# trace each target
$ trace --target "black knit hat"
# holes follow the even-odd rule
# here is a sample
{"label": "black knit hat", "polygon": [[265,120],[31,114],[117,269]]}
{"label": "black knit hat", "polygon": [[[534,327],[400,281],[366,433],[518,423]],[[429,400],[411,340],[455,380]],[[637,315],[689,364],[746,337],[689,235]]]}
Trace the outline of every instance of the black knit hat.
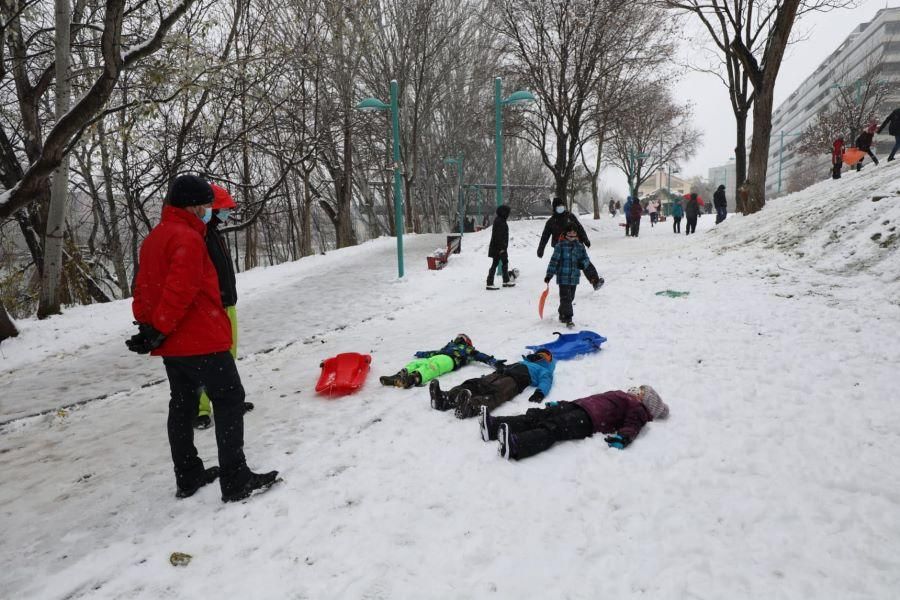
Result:
{"label": "black knit hat", "polygon": [[562,198],[554,197],[552,203],[552,208],[554,209],[558,206],[565,206],[565,202]]}
{"label": "black knit hat", "polygon": [[198,176],[194,175],[181,175],[174,180],[170,188],[168,196],[168,204],[172,206],[179,207],[199,206],[212,203],[214,198],[214,193],[210,184]]}

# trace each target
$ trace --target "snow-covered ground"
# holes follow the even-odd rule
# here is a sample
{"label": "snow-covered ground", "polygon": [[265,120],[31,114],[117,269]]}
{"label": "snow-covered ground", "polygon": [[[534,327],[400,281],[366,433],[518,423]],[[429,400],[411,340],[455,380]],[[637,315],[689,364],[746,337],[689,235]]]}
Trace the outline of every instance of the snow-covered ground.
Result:
{"label": "snow-covered ground", "polygon": [[[714,216],[702,216],[696,236],[672,235],[671,220],[652,229],[645,218],[639,239],[625,238],[617,220],[582,218],[594,243],[589,252],[608,283],[597,293],[578,287],[575,322],[609,338],[601,353],[559,364],[549,401],[651,383],[672,408],[670,420],[651,423],[627,451],[608,449],[601,436],[563,444],[521,463],[506,463],[479,437],[477,424],[430,410],[425,388],[406,391],[380,387],[376,376],[396,371],[419,349],[436,349],[459,332],[467,332],[479,349],[513,360],[529,345],[552,340],[559,323],[536,316],[545,262],[534,255],[542,222],[512,222],[510,256],[522,273],[518,287],[485,292],[489,231],[464,236],[463,251],[441,272],[426,271],[424,257],[444,236],[407,237],[407,278],[396,281],[392,238],[239,276],[240,370],[254,410],[246,419],[246,453],[253,469],[280,469],[286,481],[270,492],[238,505],[222,505],[216,484],[176,501],[166,435],[167,385],[160,360],[130,355],[122,342],[132,331],[128,302],[78,308],[45,322],[21,321],[23,335],[0,346],[0,466],[2,470],[0,588],[3,598],[392,598],[893,599],[900,587],[900,482],[895,473],[900,444],[897,359],[900,346],[900,162],[851,174],[770,203],[762,213],[713,226]],[[372,353],[374,370],[360,393],[336,400],[313,394],[320,360],[345,350]],[[214,433],[206,430],[195,435],[207,464],[215,464]],[[477,364],[443,378],[446,386],[489,371]],[[525,393],[497,411],[511,415],[529,408]],[[187,567],[172,567],[167,559],[175,551],[194,556]],[[678,300],[654,294],[667,288],[691,293]],[[558,294],[553,290],[547,308],[553,318]],[[88,401],[65,412],[53,409]]]}

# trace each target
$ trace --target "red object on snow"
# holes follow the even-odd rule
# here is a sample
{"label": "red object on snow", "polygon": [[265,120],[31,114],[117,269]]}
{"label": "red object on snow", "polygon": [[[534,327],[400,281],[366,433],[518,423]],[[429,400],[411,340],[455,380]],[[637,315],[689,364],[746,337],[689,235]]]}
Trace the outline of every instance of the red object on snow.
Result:
{"label": "red object on snow", "polygon": [[352,353],[342,353],[325,360],[320,364],[322,371],[316,386],[316,392],[326,395],[343,395],[353,393],[362,386],[369,372],[371,360],[371,356],[366,354]]}
{"label": "red object on snow", "polygon": [[549,283],[546,288],[542,293],[539,300],[539,305],[538,309],[540,318],[543,319],[544,308],[547,298],[549,294]]}
{"label": "red object on snow", "polygon": [[849,147],[844,150],[843,157],[843,161],[846,165],[850,166],[854,166],[865,156],[865,152],[855,147]]}
{"label": "red object on snow", "polygon": [[[701,196],[697,195],[697,199],[698,205],[702,206],[706,206]],[[684,200],[690,200],[690,193],[683,195]]]}

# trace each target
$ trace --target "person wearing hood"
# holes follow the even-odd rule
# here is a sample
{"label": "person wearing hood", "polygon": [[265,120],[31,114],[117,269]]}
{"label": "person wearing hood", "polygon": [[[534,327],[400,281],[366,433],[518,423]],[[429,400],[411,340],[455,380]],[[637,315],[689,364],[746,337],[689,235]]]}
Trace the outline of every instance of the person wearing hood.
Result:
{"label": "person wearing hood", "polygon": [[673,232],[677,234],[680,233],[680,224],[684,214],[684,210],[681,196],[671,200],[671,209],[673,220]]}
{"label": "person wearing hood", "polygon": [[[878,124],[872,119],[856,139],[855,144],[858,150],[863,151],[871,157],[875,165],[879,164],[878,157],[874,154],[872,149],[873,139]],[[862,169],[864,158],[859,160],[856,165],[856,170],[859,171]]]}
{"label": "person wearing hood", "polygon": [[493,283],[498,264],[501,268],[503,287],[513,287],[516,283],[510,280],[508,252],[509,232],[507,220],[510,214],[510,207],[504,204],[496,208],[496,216],[493,223],[488,255],[493,260],[487,278],[486,289],[491,290],[500,289]]}
{"label": "person wearing hood", "polygon": [[[239,501],[268,488],[277,481],[278,471],[259,474],[251,472],[244,457],[243,421],[245,392],[232,354],[232,327],[222,302],[217,273],[205,244],[206,224],[212,219],[214,191],[208,182],[196,175],[180,175],[171,185],[159,224],[151,230],[141,245],[133,295],[132,310],[140,331],[125,342],[131,352],[162,357],[170,387],[167,429],[177,488],[176,497],[187,498],[219,477],[223,502]],[[216,432],[219,466],[206,468],[194,444],[192,423],[198,409],[198,391],[205,387],[215,410]]]}
{"label": "person wearing hood", "polygon": [[695,232],[700,209],[698,199],[698,195],[692,191],[689,196],[685,207],[686,225],[686,235],[688,235]]}
{"label": "person wearing hood", "polygon": [[888,133],[895,138],[895,143],[887,159],[888,162],[894,160],[895,155],[900,148],[900,108],[896,108],[891,112],[878,129],[876,133],[881,134],[885,127],[888,126]]}
{"label": "person wearing hood", "polygon": [[633,199],[628,212],[631,218],[631,237],[638,237],[641,223],[641,217],[643,213],[643,208],[639,199]]}
{"label": "person wearing hood", "polygon": [[726,219],[727,215],[727,202],[725,194],[725,186],[720,183],[713,197],[713,202],[716,212],[716,219],[715,223],[718,224]]}
{"label": "person wearing hood", "polygon": [[[237,295],[236,288],[236,279],[232,260],[226,243],[217,227],[226,223],[231,213],[237,206],[229,192],[217,184],[210,183],[214,196],[212,206],[212,215],[206,229],[205,241],[210,258],[216,270],[223,305],[231,323],[232,343],[230,350],[232,357],[236,358],[237,351],[238,331],[236,308]],[[205,389],[201,389],[199,401],[199,410],[193,424],[196,429],[208,429],[212,424],[210,416],[212,409]],[[254,409],[252,402],[243,402],[244,413]]]}
{"label": "person wearing hood", "polygon": [[516,396],[530,386],[537,388],[529,398],[530,402],[541,402],[549,393],[552,386],[555,363],[551,350],[541,348],[532,354],[523,357],[524,360],[510,365],[500,365],[493,373],[474,379],[470,379],[445,392],[441,390],[437,379],[431,381],[429,388],[432,408],[440,411],[455,410],[455,416],[460,419],[475,417],[480,413],[482,405],[491,411]]}
{"label": "person wearing hood", "polygon": [[580,271],[586,268],[589,263],[589,259],[583,246],[579,240],[574,225],[570,225],[563,239],[556,245],[545,275],[544,280],[548,285],[555,275],[559,289],[560,302],[558,312],[560,321],[570,328],[574,326],[573,321],[573,302],[577,286],[580,279]]}
{"label": "person wearing hood", "polygon": [[623,212],[626,220],[625,227],[625,233],[626,237],[631,236],[631,218],[630,214],[632,205],[634,200],[631,196],[627,196],[626,201],[623,207]]}
{"label": "person wearing hood", "polygon": [[529,409],[522,415],[498,417],[492,416],[486,406],[481,409],[479,421],[482,439],[486,442],[498,440],[498,454],[508,460],[520,460],[547,450],[559,441],[584,439],[596,433],[608,434],[604,439],[609,447],[621,450],[629,446],[647,422],[668,418],[669,408],[650,385],[642,385],[624,391],[618,390],[606,392],[570,401],[548,403],[546,407]]}
{"label": "person wearing hood", "polygon": [[[538,258],[543,258],[547,242],[549,241],[551,248],[555,248],[559,242],[563,239],[570,228],[574,227],[577,234],[577,239],[586,247],[590,247],[590,242],[583,227],[575,215],[566,209],[565,201],[557,196],[552,202],[553,215],[547,220],[540,240],[537,252]],[[584,274],[595,290],[600,289],[604,282],[597,270],[588,257],[587,266],[583,268]]]}

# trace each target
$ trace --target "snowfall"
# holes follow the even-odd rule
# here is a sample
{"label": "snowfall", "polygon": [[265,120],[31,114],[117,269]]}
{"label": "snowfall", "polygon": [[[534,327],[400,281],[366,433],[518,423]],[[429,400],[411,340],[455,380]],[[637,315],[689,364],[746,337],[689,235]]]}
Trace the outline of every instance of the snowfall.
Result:
{"label": "snowfall", "polygon": [[[608,448],[601,435],[563,443],[522,462],[507,462],[479,434],[477,421],[430,410],[427,388],[404,390],[380,386],[378,376],[396,372],[419,350],[437,349],[461,331],[470,335],[477,348],[513,362],[531,345],[552,341],[559,328],[554,285],[543,321],[536,310],[547,260],[535,256],[542,220],[510,222],[510,262],[522,272],[516,287],[485,291],[490,230],[464,236],[461,250],[442,271],[427,271],[426,256],[444,243],[444,235],[405,236],[406,275],[398,280],[393,237],[238,275],[239,367],[253,411],[246,416],[245,452],[254,471],[279,470],[285,481],[243,503],[222,504],[217,484],[177,501],[166,433],[168,389],[160,359],[130,354],[123,341],[134,332],[129,301],[74,308],[46,321],[22,320],[21,335],[0,345],[0,531],[0,597],[13,599],[232,598],[266,599],[639,598],[891,600],[900,594],[900,405],[898,401],[900,322],[900,162],[845,175],[771,202],[760,213],[714,225],[714,215],[701,216],[696,235],[674,235],[670,219],[653,227],[645,217],[639,238],[625,238],[620,217],[582,218],[591,239],[590,255],[607,283],[596,293],[583,281],[576,294],[576,327],[608,337],[600,352],[559,363],[549,402],[645,383],[654,386],[671,408],[671,418],[649,423],[626,451]],[[344,351],[372,354],[372,371],[358,393],[333,399],[315,394],[321,360]],[[490,371],[477,363],[441,378],[444,388]],[[214,431],[194,435],[206,465],[216,464]],[[495,412],[516,415],[530,407],[527,390]],[[174,551],[192,556],[184,567],[169,563]],[[665,289],[690,293],[676,298],[656,294]]]}

